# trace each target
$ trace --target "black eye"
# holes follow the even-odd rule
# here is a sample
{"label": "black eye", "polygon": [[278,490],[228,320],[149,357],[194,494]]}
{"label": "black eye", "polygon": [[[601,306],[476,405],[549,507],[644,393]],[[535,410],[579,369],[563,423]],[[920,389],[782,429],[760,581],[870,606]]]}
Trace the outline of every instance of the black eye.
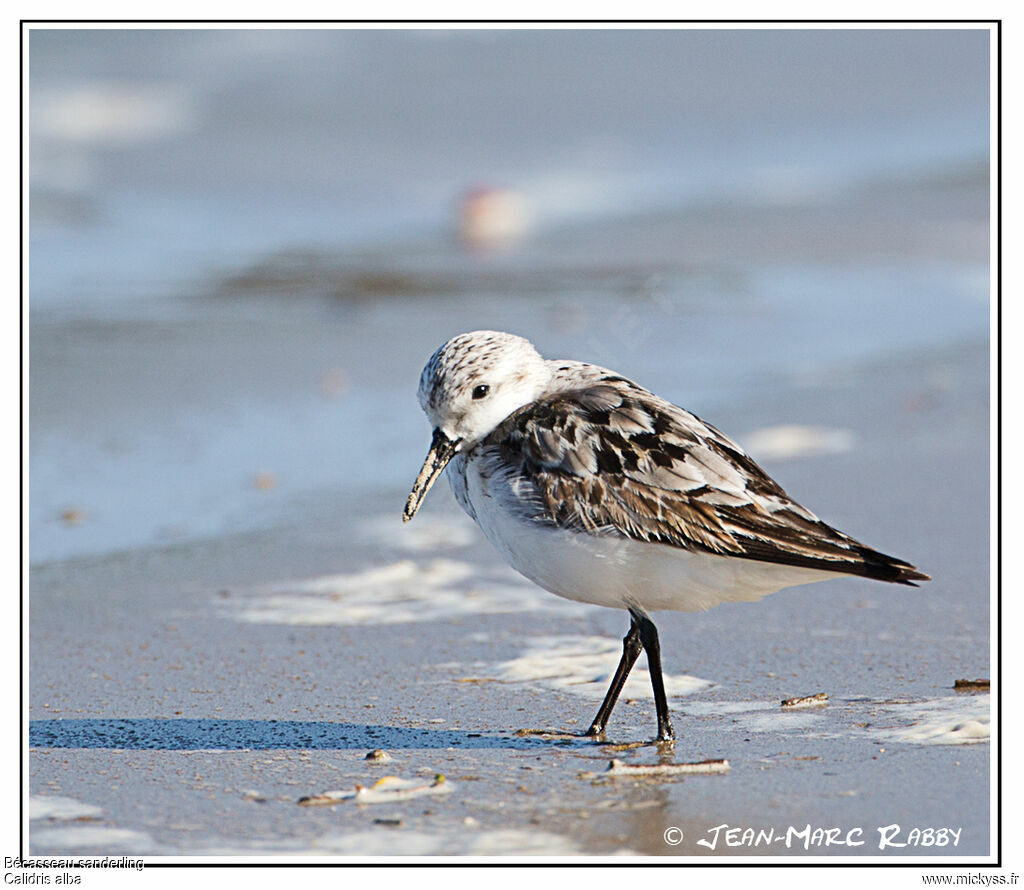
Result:
{"label": "black eye", "polygon": [[475,400],[481,399],[487,396],[489,392],[489,386],[484,383],[473,388],[472,397]]}

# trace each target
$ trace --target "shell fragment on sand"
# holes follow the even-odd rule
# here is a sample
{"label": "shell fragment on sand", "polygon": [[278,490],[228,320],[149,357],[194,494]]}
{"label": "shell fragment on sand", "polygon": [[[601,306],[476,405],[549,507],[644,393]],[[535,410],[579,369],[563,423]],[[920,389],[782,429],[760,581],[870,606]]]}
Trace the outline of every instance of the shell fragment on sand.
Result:
{"label": "shell fragment on sand", "polygon": [[809,696],[788,698],[781,701],[781,708],[792,709],[826,706],[829,698],[827,693],[822,692]]}
{"label": "shell fragment on sand", "polygon": [[350,791],[341,790],[329,791],[299,799],[298,804],[302,806],[327,806],[350,800],[362,804],[398,802],[423,796],[452,793],[455,786],[439,773],[430,784],[425,785],[415,780],[404,780],[394,776],[383,777],[369,788],[358,784]]}
{"label": "shell fragment on sand", "polygon": [[677,764],[642,764],[632,765],[613,758],[604,772],[586,772],[581,774],[580,778],[589,779],[614,778],[653,777],[684,775],[719,774],[727,772],[730,768],[729,760],[717,759]]}

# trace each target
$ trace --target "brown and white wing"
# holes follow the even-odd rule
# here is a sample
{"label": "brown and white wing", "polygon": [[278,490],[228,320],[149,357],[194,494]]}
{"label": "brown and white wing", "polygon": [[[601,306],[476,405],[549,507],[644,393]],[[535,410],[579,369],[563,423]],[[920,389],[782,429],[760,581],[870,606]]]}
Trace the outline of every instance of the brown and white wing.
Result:
{"label": "brown and white wing", "polygon": [[509,480],[534,520],[600,535],[615,534],[697,551],[850,574],[903,583],[928,579],[907,562],[874,551],[831,527],[791,499],[737,444],[697,417],[622,378],[610,375],[583,388],[552,394],[514,413],[478,446],[511,474]]}

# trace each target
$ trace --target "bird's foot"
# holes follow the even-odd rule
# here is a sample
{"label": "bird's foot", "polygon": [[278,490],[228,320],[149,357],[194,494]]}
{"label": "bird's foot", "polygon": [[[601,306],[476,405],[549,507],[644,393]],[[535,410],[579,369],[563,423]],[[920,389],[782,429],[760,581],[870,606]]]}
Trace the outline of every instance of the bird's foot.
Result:
{"label": "bird's foot", "polygon": [[584,737],[592,739],[600,744],[607,750],[614,752],[624,751],[649,746],[657,746],[661,748],[674,745],[675,735],[671,725],[660,729],[658,738],[651,741],[638,741],[618,743],[609,741],[606,737],[604,728],[592,725]]}
{"label": "bird's foot", "polygon": [[594,722],[582,736],[601,742],[605,741],[605,726]]}
{"label": "bird's foot", "polygon": [[674,729],[670,721],[666,721],[663,723],[659,723],[659,728],[655,743],[662,745],[670,745],[674,744],[676,737]]}
{"label": "bird's foot", "polygon": [[657,738],[651,741],[618,743],[612,742],[607,739],[605,728],[595,724],[584,732],[545,728],[523,728],[515,731],[515,735],[519,737],[535,737],[554,740],[578,740],[591,741],[615,751],[626,750],[653,745],[661,748],[673,746],[676,738],[674,730],[671,724],[660,727]]}

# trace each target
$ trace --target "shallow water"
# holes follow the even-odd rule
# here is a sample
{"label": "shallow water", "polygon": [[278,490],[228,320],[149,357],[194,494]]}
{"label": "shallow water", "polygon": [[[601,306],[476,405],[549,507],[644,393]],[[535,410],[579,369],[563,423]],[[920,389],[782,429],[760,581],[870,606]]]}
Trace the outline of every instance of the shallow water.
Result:
{"label": "shallow water", "polygon": [[[37,561],[262,527],[279,520],[298,496],[323,489],[373,491],[406,479],[427,442],[413,394],[419,368],[438,343],[461,330],[496,327],[527,335],[547,354],[605,364],[700,414],[793,380],[807,381],[877,355],[970,340],[988,332],[987,32],[966,30],[696,31],[52,30],[31,33],[31,560]],[[467,250],[454,237],[460,196],[479,183],[512,187],[529,207],[525,238],[496,250]]]}
{"label": "shallow water", "polygon": [[144,29],[38,29],[30,37],[33,301],[59,306],[162,299],[169,290],[187,289],[219,268],[238,268],[275,250],[367,245],[449,231],[460,196],[476,185],[505,185],[527,196],[531,216],[543,232],[576,222],[691,203],[772,209],[817,202],[866,179],[933,174],[988,158],[988,31],[963,29],[705,30],[545,30]]}
{"label": "shallow water", "polygon": [[[43,310],[33,312],[31,334],[31,554],[34,561],[268,526],[286,514],[296,499],[314,491],[352,489],[368,494],[412,480],[429,438],[414,395],[420,366],[441,341],[463,329],[490,328],[526,333],[550,357],[581,358],[613,368],[712,421],[737,400],[758,395],[778,400],[780,425],[807,423],[788,389],[814,386],[829,375],[888,354],[946,346],[987,336],[989,321],[985,267],[978,262],[919,261],[904,264],[796,263],[724,273],[665,271],[642,293],[631,292],[618,280],[557,291],[550,298],[531,296],[544,273],[521,268],[514,273],[527,295],[472,293],[386,295],[367,301],[315,295],[206,295],[179,303],[172,318],[71,319]],[[452,253],[450,277],[463,281],[462,258]],[[574,236],[578,245],[594,234],[585,229]],[[603,263],[594,245],[592,264]]]}

